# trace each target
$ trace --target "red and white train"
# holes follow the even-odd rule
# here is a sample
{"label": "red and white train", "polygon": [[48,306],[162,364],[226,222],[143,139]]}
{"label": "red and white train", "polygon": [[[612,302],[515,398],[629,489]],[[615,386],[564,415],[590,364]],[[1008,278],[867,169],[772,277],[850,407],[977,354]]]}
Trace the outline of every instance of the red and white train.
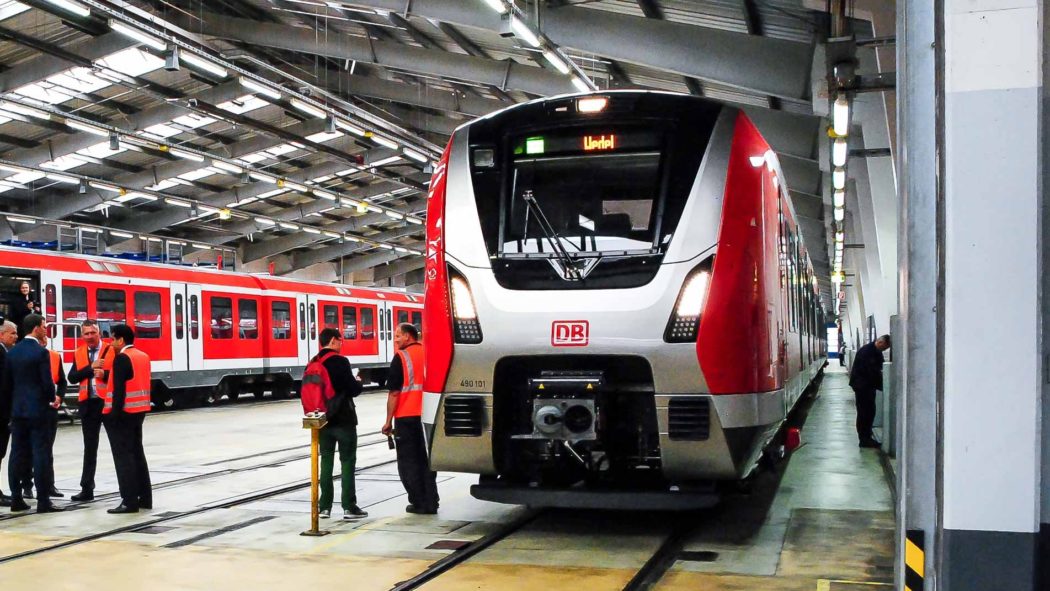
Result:
{"label": "red and white train", "polygon": [[72,351],[76,348],[80,322],[86,319],[98,320],[104,340],[112,323],[127,323],[136,330],[136,346],[149,354],[152,364],[154,405],[169,406],[186,394],[207,402],[244,393],[290,395],[310,358],[318,352],[317,333],[328,326],[342,331],[344,353],[366,381],[382,382],[394,352],[393,329],[401,321],[421,325],[422,297],[408,293],[199,268],[4,247],[0,247],[0,276],[31,281],[47,320],[63,333],[52,341],[53,348],[65,352],[65,362],[72,363]]}
{"label": "red and white train", "polygon": [[746,478],[826,361],[825,322],[813,273],[777,157],[747,116],[736,108],[700,98],[667,93],[617,91],[542,99],[512,107],[461,126],[453,135],[430,185],[423,331],[427,334],[424,419],[432,431],[432,468],[481,474],[474,496],[490,500],[540,505],[689,507],[711,503],[711,482]]}

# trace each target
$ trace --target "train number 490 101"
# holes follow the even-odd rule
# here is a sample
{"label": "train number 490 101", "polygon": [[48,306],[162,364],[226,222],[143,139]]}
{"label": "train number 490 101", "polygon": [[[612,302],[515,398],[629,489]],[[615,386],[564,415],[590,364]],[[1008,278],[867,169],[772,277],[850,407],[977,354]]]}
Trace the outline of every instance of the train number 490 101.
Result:
{"label": "train number 490 101", "polygon": [[461,388],[476,389],[482,390],[486,388],[486,384],[487,384],[485,380],[469,379],[462,379],[459,385]]}

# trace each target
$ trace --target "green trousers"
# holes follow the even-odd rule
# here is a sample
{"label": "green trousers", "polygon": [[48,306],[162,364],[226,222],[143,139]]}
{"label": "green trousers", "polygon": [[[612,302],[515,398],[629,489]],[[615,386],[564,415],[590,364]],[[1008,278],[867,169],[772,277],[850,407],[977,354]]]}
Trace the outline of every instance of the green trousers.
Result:
{"label": "green trousers", "polygon": [[342,476],[341,481],[341,506],[345,511],[357,504],[354,475],[356,460],[357,436],[357,430],[355,425],[339,426],[328,425],[320,430],[319,440],[321,463],[319,484],[320,488],[319,510],[331,510],[333,503],[333,468],[336,444],[338,443]]}

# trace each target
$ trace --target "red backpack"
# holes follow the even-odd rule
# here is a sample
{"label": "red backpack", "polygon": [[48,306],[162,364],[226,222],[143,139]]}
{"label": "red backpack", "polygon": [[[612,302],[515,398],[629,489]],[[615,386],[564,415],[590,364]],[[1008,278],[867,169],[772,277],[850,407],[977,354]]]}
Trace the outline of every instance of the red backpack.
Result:
{"label": "red backpack", "polygon": [[300,396],[304,414],[316,411],[327,412],[327,403],[335,394],[327,369],[322,365],[325,359],[336,352],[329,350],[320,353],[312,359],[305,369],[300,390]]}

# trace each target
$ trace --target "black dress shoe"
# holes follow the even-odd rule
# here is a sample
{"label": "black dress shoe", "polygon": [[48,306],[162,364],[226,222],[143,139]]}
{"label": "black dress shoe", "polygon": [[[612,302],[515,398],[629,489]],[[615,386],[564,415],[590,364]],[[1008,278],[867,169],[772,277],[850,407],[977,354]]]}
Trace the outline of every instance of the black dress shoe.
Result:
{"label": "black dress shoe", "polygon": [[64,498],[64,494],[57,490],[57,488],[52,487],[51,492],[50,490],[49,496],[53,498]]}
{"label": "black dress shoe", "polygon": [[10,507],[12,503],[12,499],[8,496],[0,493],[0,507]]}
{"label": "black dress shoe", "polygon": [[94,496],[92,491],[81,491],[81,492],[72,496],[70,500],[77,502],[81,502],[90,501],[94,500]]}
{"label": "black dress shoe", "polygon": [[48,504],[50,505],[40,506],[39,505],[36,511],[39,515],[39,513],[50,513],[63,512],[65,509],[65,507],[57,506]]}
{"label": "black dress shoe", "polygon": [[140,499],[139,506],[140,509],[144,509],[151,510],[153,507],[152,501],[141,501]]}
{"label": "black dress shoe", "polygon": [[122,503],[118,507],[107,510],[107,513],[112,514],[121,514],[136,513],[140,510],[137,508],[129,507]]}
{"label": "black dress shoe", "polygon": [[30,510],[30,506],[20,499],[12,499],[11,506],[11,512],[22,512]]}
{"label": "black dress shoe", "polygon": [[437,514],[437,508],[422,507],[411,504],[405,507],[406,512],[414,514],[421,514],[428,515]]}

